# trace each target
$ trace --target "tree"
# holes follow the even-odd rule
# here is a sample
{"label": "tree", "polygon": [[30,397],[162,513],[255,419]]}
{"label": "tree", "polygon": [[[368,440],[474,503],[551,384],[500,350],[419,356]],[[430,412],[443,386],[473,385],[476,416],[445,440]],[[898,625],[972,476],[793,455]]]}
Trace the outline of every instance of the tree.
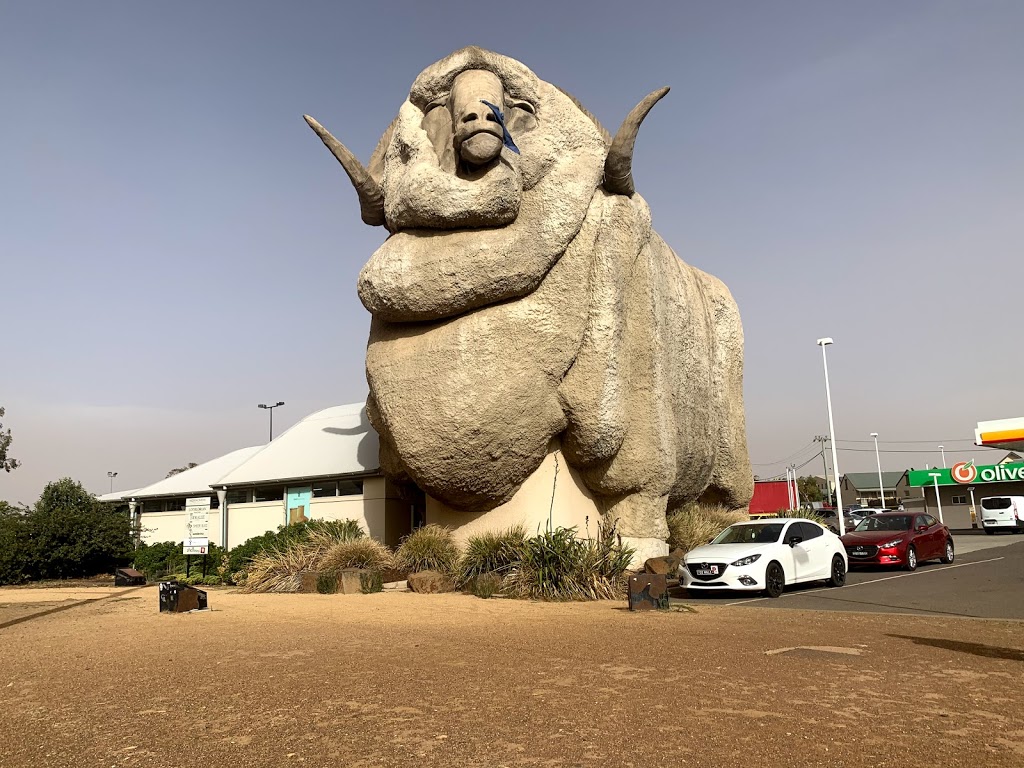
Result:
{"label": "tree", "polygon": [[818,501],[823,501],[824,495],[818,484],[817,478],[810,476],[798,477],[797,483],[801,499],[801,501],[813,502]]}
{"label": "tree", "polygon": [[127,515],[110,505],[102,504],[79,483],[67,478],[47,484],[39,500],[26,517],[30,546],[30,578],[64,578],[86,576],[112,571],[117,565],[130,561],[134,547],[131,522]]}
{"label": "tree", "polygon": [[197,462],[188,462],[186,466],[175,468],[169,471],[165,477],[165,479],[186,471],[198,466]]}
{"label": "tree", "polygon": [[[8,456],[9,447],[12,441],[12,436],[9,428],[4,432],[2,423],[0,423],[0,467],[9,473],[21,464],[12,457]],[[0,419],[5,415],[5,409],[0,406]]]}

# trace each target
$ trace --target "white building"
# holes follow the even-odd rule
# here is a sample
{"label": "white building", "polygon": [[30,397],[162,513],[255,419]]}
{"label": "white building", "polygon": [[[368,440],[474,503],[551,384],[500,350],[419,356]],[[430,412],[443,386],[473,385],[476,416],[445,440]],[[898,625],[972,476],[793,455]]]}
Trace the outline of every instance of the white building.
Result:
{"label": "white building", "polygon": [[379,470],[377,433],[369,426],[363,403],[328,408],[309,415],[266,445],[239,449],[142,488],[100,496],[101,501],[125,501],[140,525],[145,543],[186,540],[189,509],[208,509],[208,537],[211,543],[233,547],[285,524],[307,519],[356,520],[374,538],[393,546],[424,517],[424,499],[402,499],[397,488]]}

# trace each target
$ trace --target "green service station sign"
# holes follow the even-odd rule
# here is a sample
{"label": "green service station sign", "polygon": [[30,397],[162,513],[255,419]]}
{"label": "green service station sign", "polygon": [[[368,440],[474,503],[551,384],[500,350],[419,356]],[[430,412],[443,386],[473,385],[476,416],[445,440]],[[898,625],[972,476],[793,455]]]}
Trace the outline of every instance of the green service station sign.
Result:
{"label": "green service station sign", "polygon": [[908,485],[912,487],[932,486],[937,482],[941,486],[951,486],[1003,482],[1024,481],[1024,462],[997,464],[999,465],[976,465],[972,462],[960,462],[947,469],[911,470],[908,474]]}

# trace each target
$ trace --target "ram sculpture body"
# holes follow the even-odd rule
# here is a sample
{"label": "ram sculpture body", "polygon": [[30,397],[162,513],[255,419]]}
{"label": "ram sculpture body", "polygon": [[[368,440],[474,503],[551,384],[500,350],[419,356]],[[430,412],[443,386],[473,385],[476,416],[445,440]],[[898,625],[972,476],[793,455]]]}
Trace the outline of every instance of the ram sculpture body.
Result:
{"label": "ram sculpture body", "polygon": [[391,233],[359,274],[358,294],[372,317],[366,361],[369,419],[380,435],[381,466],[392,479],[414,485],[456,510],[479,513],[508,501],[555,445],[576,470],[602,512],[627,538],[665,541],[666,513],[696,499],[742,509],[751,498],[753,481],[747,452],[742,391],[743,339],[738,310],[726,286],[717,279],[681,261],[652,228],[649,206],[634,190],[631,170],[633,146],[641,120],[668,89],[653,92],[628,115],[614,140],[576,100],[511,58],[468,46],[422,71],[366,168],[315,120],[305,117],[349,175],[359,195],[363,220]]}

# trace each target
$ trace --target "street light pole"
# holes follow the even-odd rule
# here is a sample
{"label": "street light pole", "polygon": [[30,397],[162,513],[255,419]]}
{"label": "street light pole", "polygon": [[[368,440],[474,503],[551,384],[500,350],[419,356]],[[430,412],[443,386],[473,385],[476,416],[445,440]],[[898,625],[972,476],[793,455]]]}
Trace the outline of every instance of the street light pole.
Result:
{"label": "street light pole", "polygon": [[817,344],[822,347],[824,374],[829,424],[829,434],[833,464],[833,473],[835,484],[836,505],[840,536],[845,535],[845,528],[843,512],[839,469],[835,439],[829,380],[827,367],[826,346],[834,343],[832,338],[826,337],[817,340]]}
{"label": "street light pole", "polygon": [[110,480],[110,491],[112,494],[113,479],[119,474],[116,472],[109,471],[108,470],[107,475]]}
{"label": "street light pole", "polygon": [[874,442],[876,457],[876,464],[878,473],[880,497],[880,507],[884,509],[885,507],[883,478],[880,463],[878,444],[878,433],[873,432],[869,435],[874,438]]}
{"label": "street light pole", "polygon": [[974,492],[975,488],[974,486],[969,486],[969,490],[971,501],[970,514],[971,518],[971,522],[972,528],[977,528],[977,516],[976,512]]}
{"label": "street light pole", "polygon": [[797,480],[796,464],[792,465],[793,491],[795,504],[794,509],[799,510],[800,508],[800,503],[799,488]]}
{"label": "street light pole", "polygon": [[270,442],[273,438],[273,409],[277,407],[282,406],[285,404],[282,400],[272,405],[262,404],[258,404],[258,408],[263,409],[268,409],[270,416]]}
{"label": "street light pole", "polygon": [[937,446],[940,450],[942,457],[943,468],[947,468],[944,452],[944,446],[942,445]]}
{"label": "street light pole", "polygon": [[940,493],[938,482],[938,479],[942,473],[933,472],[929,474],[933,480],[940,523],[944,523],[941,504]]}

